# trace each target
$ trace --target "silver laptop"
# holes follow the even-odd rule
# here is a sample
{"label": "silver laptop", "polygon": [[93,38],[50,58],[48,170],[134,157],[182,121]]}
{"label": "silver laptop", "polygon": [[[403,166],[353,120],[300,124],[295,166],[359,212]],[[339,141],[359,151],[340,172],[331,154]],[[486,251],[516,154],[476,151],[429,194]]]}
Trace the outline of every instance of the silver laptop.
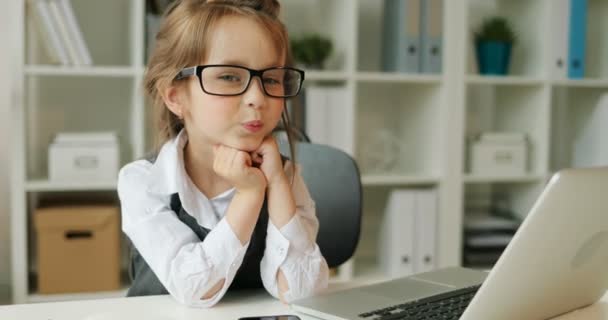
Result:
{"label": "silver laptop", "polygon": [[446,304],[438,304],[440,299],[452,299],[452,306],[460,305],[460,309],[452,314],[446,311],[447,319],[479,320],[546,319],[595,303],[608,288],[608,167],[584,169],[568,169],[555,174],[545,188],[503,254],[489,273],[457,267],[441,269],[381,283],[317,296],[292,302],[292,308],[296,311],[322,319],[408,319],[406,310],[425,311],[424,307],[411,308],[421,301],[434,308],[444,308]]}

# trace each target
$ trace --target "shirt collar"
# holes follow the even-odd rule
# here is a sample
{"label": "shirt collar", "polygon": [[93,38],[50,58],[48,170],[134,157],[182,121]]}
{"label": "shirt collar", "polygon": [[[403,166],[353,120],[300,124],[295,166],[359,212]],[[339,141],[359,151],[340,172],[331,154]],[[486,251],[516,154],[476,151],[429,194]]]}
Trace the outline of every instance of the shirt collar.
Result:
{"label": "shirt collar", "polygon": [[151,169],[151,178],[148,187],[148,191],[156,194],[169,195],[176,193],[185,185],[184,179],[186,174],[184,166],[183,155],[183,150],[188,140],[186,132],[182,129],[177,136],[163,145],[156,158]]}
{"label": "shirt collar", "polygon": [[[215,209],[209,199],[196,188],[188,176],[184,164],[184,148],[188,140],[186,131],[183,128],[178,135],[173,139],[165,143],[159,152],[151,170],[151,177],[148,187],[148,192],[165,195],[179,194],[180,199],[183,209],[197,220],[198,224],[206,228],[210,229],[219,222],[220,216],[215,213]],[[232,188],[214,198],[213,200],[224,201],[230,201],[234,195],[236,189]]]}

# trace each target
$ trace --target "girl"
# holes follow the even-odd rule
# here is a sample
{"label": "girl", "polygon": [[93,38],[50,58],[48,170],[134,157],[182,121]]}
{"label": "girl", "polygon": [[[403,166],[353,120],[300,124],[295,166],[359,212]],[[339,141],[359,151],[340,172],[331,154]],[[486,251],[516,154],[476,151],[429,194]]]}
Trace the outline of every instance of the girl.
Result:
{"label": "girl", "polygon": [[131,268],[133,280],[128,296],[170,293],[179,302],[192,306],[209,307],[217,303],[229,288],[265,287],[270,294],[286,302],[314,294],[327,286],[328,267],[315,242],[318,226],[313,203],[296,167],[281,158],[276,142],[270,135],[281,119],[287,128],[289,124],[285,112],[285,99],[298,94],[305,75],[302,71],[286,67],[289,55],[286,27],[278,20],[279,3],[275,0],[184,0],[175,2],[166,12],[145,77],[146,91],[156,102],[163,145],[154,159],[138,160],[127,165],[119,172],[118,189],[123,215],[122,228],[133,244]]}

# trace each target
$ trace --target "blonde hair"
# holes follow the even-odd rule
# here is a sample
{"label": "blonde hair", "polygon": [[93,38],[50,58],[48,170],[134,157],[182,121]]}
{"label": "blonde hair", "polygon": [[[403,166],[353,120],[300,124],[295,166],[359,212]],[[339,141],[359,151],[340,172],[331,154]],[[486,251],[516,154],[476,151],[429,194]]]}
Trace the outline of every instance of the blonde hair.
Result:
{"label": "blonde hair", "polygon": [[[278,18],[280,7],[278,0],[176,0],[165,12],[148,65],[144,78],[144,88],[148,96],[152,99],[155,110],[154,117],[158,131],[156,139],[156,152],[167,141],[175,137],[184,126],[183,122],[165,106],[161,93],[166,89],[174,84],[174,78],[182,68],[197,65],[207,56],[209,39],[218,22],[223,18],[229,16],[239,16],[251,18],[267,30],[279,55],[289,66],[291,59],[288,37],[286,27]],[[295,161],[292,143],[291,127],[286,107],[282,115],[282,123],[288,137],[292,161]]]}

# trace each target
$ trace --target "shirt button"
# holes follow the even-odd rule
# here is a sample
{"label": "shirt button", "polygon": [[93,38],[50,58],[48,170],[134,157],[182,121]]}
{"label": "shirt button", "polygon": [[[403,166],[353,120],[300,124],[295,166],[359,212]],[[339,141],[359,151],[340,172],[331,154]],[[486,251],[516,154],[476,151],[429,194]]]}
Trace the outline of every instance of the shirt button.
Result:
{"label": "shirt button", "polygon": [[279,247],[278,250],[279,254],[283,255],[282,254],[284,253],[285,249],[281,247]]}

